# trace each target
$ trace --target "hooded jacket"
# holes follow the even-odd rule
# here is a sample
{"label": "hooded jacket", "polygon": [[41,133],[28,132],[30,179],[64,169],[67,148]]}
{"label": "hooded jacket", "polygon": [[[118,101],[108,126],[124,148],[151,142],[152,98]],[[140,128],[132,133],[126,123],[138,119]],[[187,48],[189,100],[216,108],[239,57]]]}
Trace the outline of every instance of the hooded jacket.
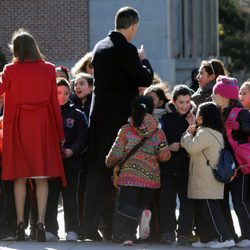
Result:
{"label": "hooded jacket", "polygon": [[[170,145],[175,142],[180,142],[181,138],[183,134],[189,126],[188,122],[187,122],[186,118],[189,112],[183,115],[177,112],[174,104],[170,100],[170,102],[166,104],[166,114],[162,117],[163,127],[164,132],[168,139],[168,144]],[[189,155],[184,148],[180,147],[179,151],[171,152],[171,159],[167,162],[161,164],[162,170],[166,174],[174,175],[180,177],[188,177],[189,162],[190,158]],[[195,104],[191,103],[191,109],[195,109]]]}
{"label": "hooded jacket", "polygon": [[65,148],[71,149],[73,151],[73,155],[69,158],[64,158],[63,162],[65,169],[78,170],[82,167],[82,152],[86,149],[88,142],[88,128],[87,119],[84,113],[79,110],[75,108],[74,104],[67,102],[65,105],[61,106],[61,112],[63,120],[63,125],[65,137],[65,142],[63,146]]}
{"label": "hooded jacket", "polygon": [[128,152],[145,136],[149,138],[144,143],[123,165],[118,181],[118,185],[123,186],[132,186],[148,188],[160,188],[160,171],[158,161],[163,162],[169,160],[170,156],[170,153],[163,130],[158,128],[159,123],[157,119],[150,114],[146,114],[143,123],[137,128],[133,126],[133,120],[131,117],[129,123],[121,127],[119,131],[116,139],[106,158],[106,164],[108,167],[112,167],[118,164],[121,159],[125,157]]}

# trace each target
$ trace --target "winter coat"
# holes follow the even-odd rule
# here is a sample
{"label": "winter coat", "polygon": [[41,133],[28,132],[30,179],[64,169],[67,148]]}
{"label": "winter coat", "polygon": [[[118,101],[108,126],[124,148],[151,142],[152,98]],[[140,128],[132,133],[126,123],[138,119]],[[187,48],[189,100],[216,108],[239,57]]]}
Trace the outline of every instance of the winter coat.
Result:
{"label": "winter coat", "polygon": [[[189,125],[186,119],[186,117],[189,112],[188,113],[184,115],[180,115],[176,110],[175,105],[171,102],[169,102],[166,106],[166,114],[162,116],[163,128],[168,140],[168,144],[170,145],[175,142],[180,142],[182,136],[184,132],[185,132]],[[189,155],[184,148],[180,147],[180,148],[177,152],[173,151],[171,153],[171,157],[169,161],[161,164],[162,168],[162,171],[167,174],[175,175],[181,177],[188,177],[189,161]]]}
{"label": "winter coat", "polygon": [[216,82],[215,80],[209,83],[205,86],[203,87],[199,87],[196,92],[192,95],[192,99],[197,107],[199,106],[199,104],[210,101],[212,101],[212,98],[213,88]]}
{"label": "winter coat", "polygon": [[131,113],[131,102],[138,94],[138,87],[143,86],[147,87],[151,84],[153,77],[153,72],[149,62],[145,59],[141,61],[138,55],[137,48],[126,40],[126,39],[120,32],[112,31],[106,38],[97,43],[93,51],[93,59],[92,63],[94,68],[94,80],[95,90],[94,88],[95,98],[93,110],[91,117],[91,122],[98,122],[112,130],[115,128],[117,133],[120,127],[126,123]]}
{"label": "winter coat", "polygon": [[76,92],[73,92],[70,97],[70,99],[74,104],[76,108],[84,112],[87,118],[88,121],[89,117],[90,109],[91,104],[92,94],[88,95],[87,99],[84,104],[83,104],[81,99],[74,93]]}
{"label": "winter coat", "polygon": [[87,146],[88,140],[88,126],[85,114],[79,110],[75,108],[74,104],[69,102],[62,106],[61,105],[61,109],[63,121],[63,125],[65,136],[65,141],[63,147],[73,150],[73,155],[69,158],[64,158],[63,163],[64,163],[64,167],[70,170],[79,170],[82,166],[83,162],[82,157],[82,153]]}
{"label": "winter coat", "polygon": [[[227,118],[228,118],[229,114],[233,108],[234,107],[241,107],[242,109],[238,114],[236,121],[239,122],[239,130],[234,130],[232,131],[232,135],[233,139],[237,141],[239,144],[248,142],[248,137],[250,134],[250,111],[242,107],[241,103],[239,101],[235,101],[237,102],[234,102],[228,107],[223,110],[223,114],[222,112],[224,122],[226,122]],[[226,138],[226,134],[225,137],[227,143],[228,143]],[[225,145],[230,148],[228,145],[228,144]]]}
{"label": "winter coat", "polygon": [[126,39],[120,32],[113,31],[108,34],[108,36],[96,44],[93,50],[93,59],[92,63],[94,68],[94,83],[95,87],[94,92],[95,93],[94,104],[90,120],[90,142],[87,153],[91,168],[99,169],[108,172],[105,168],[105,157],[109,151],[114,141],[119,130],[127,121],[131,113],[131,102],[138,94],[138,87],[141,86],[147,87],[151,84],[153,77],[153,71],[148,60],[140,60],[137,49],[133,44],[129,43]]}
{"label": "winter coat", "polygon": [[[188,198],[195,199],[223,199],[224,193],[224,184],[216,180],[212,172],[211,168],[207,165],[207,161],[204,155],[205,154],[210,163],[211,167],[214,168],[216,167],[219,157],[219,153],[222,148],[224,144],[222,133],[206,127],[199,127],[195,135],[194,136],[186,132],[183,136],[181,140],[182,145],[190,155],[189,179],[188,184]],[[213,137],[216,136],[216,138]]]}
{"label": "winter coat", "polygon": [[65,180],[59,143],[64,137],[61,115],[57,94],[55,66],[43,60],[38,60],[34,62],[27,61],[11,63],[5,66],[0,82],[0,94],[5,93],[3,127],[3,180],[13,180],[17,178],[21,178],[38,176],[61,177]]}
{"label": "winter coat", "polygon": [[151,115],[147,114],[139,128],[134,128],[132,118],[130,119],[130,123],[125,125],[120,129],[117,137],[111,149],[106,158],[106,165],[109,167],[113,167],[145,136],[149,138],[144,143],[123,165],[118,181],[118,185],[125,186],[134,186],[148,188],[160,188],[160,171],[158,161],[162,162],[170,159],[170,152],[167,144],[165,135],[162,129],[157,128],[159,124],[158,120]]}

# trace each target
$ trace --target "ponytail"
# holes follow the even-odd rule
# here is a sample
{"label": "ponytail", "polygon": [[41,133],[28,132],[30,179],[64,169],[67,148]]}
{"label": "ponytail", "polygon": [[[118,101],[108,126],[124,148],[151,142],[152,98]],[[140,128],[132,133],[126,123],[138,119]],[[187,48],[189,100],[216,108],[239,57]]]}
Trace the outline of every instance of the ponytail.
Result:
{"label": "ponytail", "polygon": [[140,127],[140,126],[142,123],[146,114],[147,113],[152,114],[154,106],[152,97],[148,96],[138,96],[132,104],[132,112],[131,116],[133,120],[134,127]]}

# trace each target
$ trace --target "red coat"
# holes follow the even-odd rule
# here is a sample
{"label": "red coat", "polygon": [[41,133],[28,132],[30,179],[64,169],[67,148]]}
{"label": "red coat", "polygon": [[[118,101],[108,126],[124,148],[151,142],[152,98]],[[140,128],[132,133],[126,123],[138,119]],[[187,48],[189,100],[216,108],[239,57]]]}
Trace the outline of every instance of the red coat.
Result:
{"label": "red coat", "polygon": [[13,180],[17,178],[21,178],[38,176],[61,177],[65,185],[64,172],[60,150],[59,143],[64,137],[60,107],[58,102],[56,82],[55,66],[43,60],[39,60],[35,62],[12,63],[5,66],[0,82],[0,95],[5,92],[3,130],[3,137],[2,176],[3,180]]}

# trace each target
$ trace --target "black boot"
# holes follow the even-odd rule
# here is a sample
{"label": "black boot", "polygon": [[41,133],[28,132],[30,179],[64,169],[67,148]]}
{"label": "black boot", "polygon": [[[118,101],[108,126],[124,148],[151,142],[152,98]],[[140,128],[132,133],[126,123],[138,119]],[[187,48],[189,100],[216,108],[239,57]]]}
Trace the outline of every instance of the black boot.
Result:
{"label": "black boot", "polygon": [[19,222],[18,226],[17,227],[17,232],[16,237],[17,241],[25,241],[25,226],[24,222]]}
{"label": "black boot", "polygon": [[44,225],[42,223],[38,223],[37,225],[37,229],[36,236],[37,242],[46,242],[45,232]]}

